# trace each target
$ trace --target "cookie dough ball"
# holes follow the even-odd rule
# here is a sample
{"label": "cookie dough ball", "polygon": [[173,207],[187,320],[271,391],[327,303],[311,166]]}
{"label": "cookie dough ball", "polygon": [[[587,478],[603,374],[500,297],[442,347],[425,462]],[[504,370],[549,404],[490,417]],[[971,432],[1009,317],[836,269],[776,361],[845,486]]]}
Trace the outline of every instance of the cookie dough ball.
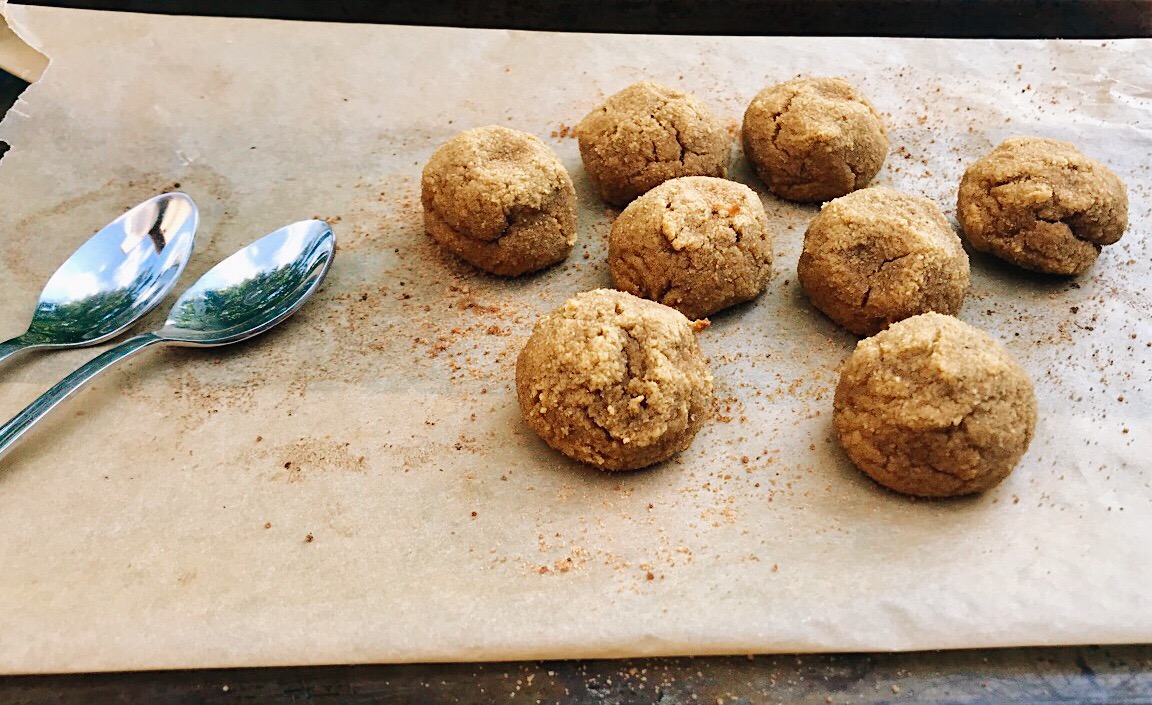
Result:
{"label": "cookie dough ball", "polygon": [[541,269],[564,260],[576,242],[575,192],[571,179],[556,155],[536,136],[503,127],[493,126],[470,129],[453,137],[433,154],[423,170],[421,196],[426,231],[445,248],[483,270],[499,275],[514,276]]}
{"label": "cookie dough ball", "polygon": [[969,259],[958,238],[937,205],[930,200],[875,186],[827,202],[807,228],[798,267],[798,279],[813,305],[841,326],[858,335],[873,335],[904,318],[931,311],[952,315],[959,311],[969,288]]}
{"label": "cookie dough ball", "polygon": [[948,497],[980,492],[995,486],[1009,474],[1025,452],[1033,436],[1038,406],[1029,376],[996,340],[979,330],[949,316],[929,312],[897,323],[882,333],[861,341],[843,368],[834,401],[834,425],[841,444],[854,465],[881,484],[900,493],[928,497]]}
{"label": "cookie dough ball", "polygon": [[819,202],[829,200],[866,186],[878,172],[886,157],[889,145],[886,129],[879,114],[856,87],[839,78],[810,77],[797,79],[765,88],[756,95],[745,112],[742,131],[745,154],[771,192],[784,199],[803,202]]}
{"label": "cookie dough ball", "polygon": [[603,199],[612,204],[622,206],[668,179],[693,175],[723,177],[727,175],[731,139],[725,128],[704,104],[692,95],[673,90],[652,82],[640,82],[616,93],[587,115],[575,128],[582,160],[591,181]]}
{"label": "cookie dough ball", "polygon": [[1030,270],[1054,274],[1071,275],[1083,273],[1095,262],[1103,246],[1117,242],[1128,225],[1128,195],[1124,184],[1112,170],[1082,154],[1073,144],[1049,139],[1016,136],[1005,141],[966,169],[959,188],[957,215],[965,236],[973,247]]}
{"label": "cookie dough ball", "polygon": [[712,379],[688,319],[675,310],[622,292],[604,289],[579,294],[539,321],[516,362],[516,386],[520,409],[529,426],[548,444],[569,457],[607,470],[632,470],[660,462],[688,447],[703,422],[712,398]]}
{"label": "cookie dough ball", "polygon": [[609,238],[609,262],[616,288],[675,308],[690,319],[702,318],[727,307],[754,298],[764,290],[771,275],[772,243],[763,206],[755,193],[743,184],[712,177],[684,177],[666,181],[629,204],[613,224]]}

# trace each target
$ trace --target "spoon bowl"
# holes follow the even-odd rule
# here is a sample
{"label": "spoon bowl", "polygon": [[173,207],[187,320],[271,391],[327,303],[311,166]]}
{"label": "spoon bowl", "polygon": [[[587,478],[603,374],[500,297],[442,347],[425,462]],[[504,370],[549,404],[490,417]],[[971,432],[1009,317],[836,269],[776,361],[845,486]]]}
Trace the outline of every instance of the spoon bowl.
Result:
{"label": "spoon bowl", "polygon": [[238,342],[263,333],[292,315],[321,284],[329,269],[335,252],[335,237],[328,223],[312,220],[286,226],[251,244],[219,263],[203,276],[176,301],[164,326],[158,330],[133,337],[97,356],[40,396],[0,429],[0,458],[4,455],[37,421],[107,368],[147,347],[158,344],[189,346],[219,346]]}
{"label": "spoon bowl", "polygon": [[171,343],[200,346],[215,346],[229,344],[264,332],[295,312],[324,278],[334,253],[334,234],[326,222],[313,220],[298,222],[275,231],[228,257],[203,276],[177,300],[164,326],[155,334]]}
{"label": "spoon bowl", "polygon": [[190,256],[199,219],[197,206],[187,194],[172,192],[151,198],[137,205],[97,232],[54,272],[43,289],[27,332],[0,344],[0,360],[21,351],[39,348],[67,348],[94,345],[117,336],[160,303],[176,283]]}

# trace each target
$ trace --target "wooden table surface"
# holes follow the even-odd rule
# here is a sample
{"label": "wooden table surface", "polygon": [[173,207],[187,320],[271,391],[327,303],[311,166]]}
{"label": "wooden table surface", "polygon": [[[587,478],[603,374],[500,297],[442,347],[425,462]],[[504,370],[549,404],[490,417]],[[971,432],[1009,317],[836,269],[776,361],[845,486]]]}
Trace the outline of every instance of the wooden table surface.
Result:
{"label": "wooden table surface", "polygon": [[1146,646],[981,650],[892,654],[784,655],[775,656],[469,664],[352,666],[8,677],[0,680],[0,703],[40,703],[69,704],[158,702],[163,703],[319,703],[347,705],[382,702],[443,704],[534,703],[626,705],[657,702],[662,705],[784,703],[797,705],[915,703],[930,705],[990,703],[1152,703],[1152,647]]}
{"label": "wooden table surface", "polygon": [[[635,703],[687,704],[788,703],[802,704],[956,703],[1152,703],[1152,644],[877,654],[794,655],[476,664],[380,665],[0,677],[0,705],[11,703],[280,703],[535,703],[627,705]],[[315,2],[311,0],[187,0],[38,0],[32,4],[175,13],[530,29],[706,34],[942,36],[961,37],[1152,37],[1152,0],[710,0],[693,3],[680,0],[506,0],[488,3],[432,2],[421,0]],[[0,71],[0,110],[6,111],[26,84]]]}

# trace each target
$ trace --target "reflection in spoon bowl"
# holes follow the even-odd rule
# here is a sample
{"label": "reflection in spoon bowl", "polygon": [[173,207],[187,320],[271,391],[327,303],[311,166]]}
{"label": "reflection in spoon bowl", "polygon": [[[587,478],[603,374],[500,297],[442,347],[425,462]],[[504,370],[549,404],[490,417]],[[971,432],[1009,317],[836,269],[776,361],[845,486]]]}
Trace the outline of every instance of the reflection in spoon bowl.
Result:
{"label": "reflection in spoon bowl", "polygon": [[179,298],[158,335],[168,341],[199,345],[222,345],[255,335],[275,325],[295,311],[319,283],[330,262],[334,249],[334,237],[329,227],[320,221],[303,221],[278,230],[234,254],[214,267]]}
{"label": "reflection in spoon bowl", "polygon": [[100,230],[75,252],[50,278],[42,291],[33,319],[25,333],[0,344],[0,360],[21,351],[39,348],[67,348],[98,344],[119,334],[160,303],[176,283],[190,256],[198,223],[198,210],[191,198],[183,193],[167,193],[142,202]]}

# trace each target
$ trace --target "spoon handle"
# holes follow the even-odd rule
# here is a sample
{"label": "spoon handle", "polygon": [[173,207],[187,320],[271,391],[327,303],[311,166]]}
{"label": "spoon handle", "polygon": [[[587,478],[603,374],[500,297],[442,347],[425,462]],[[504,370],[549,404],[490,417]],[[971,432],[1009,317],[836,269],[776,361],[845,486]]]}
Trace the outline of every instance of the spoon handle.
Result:
{"label": "spoon handle", "polygon": [[70,374],[35,400],[0,428],[0,457],[4,456],[15,443],[37,422],[63,401],[91,381],[96,375],[120,361],[151,345],[162,342],[162,339],[153,333],[147,333],[132,338],[106,351],[88,362]]}
{"label": "spoon handle", "polygon": [[31,346],[31,344],[25,341],[22,336],[17,336],[6,341],[0,342],[0,363],[15,354]]}

